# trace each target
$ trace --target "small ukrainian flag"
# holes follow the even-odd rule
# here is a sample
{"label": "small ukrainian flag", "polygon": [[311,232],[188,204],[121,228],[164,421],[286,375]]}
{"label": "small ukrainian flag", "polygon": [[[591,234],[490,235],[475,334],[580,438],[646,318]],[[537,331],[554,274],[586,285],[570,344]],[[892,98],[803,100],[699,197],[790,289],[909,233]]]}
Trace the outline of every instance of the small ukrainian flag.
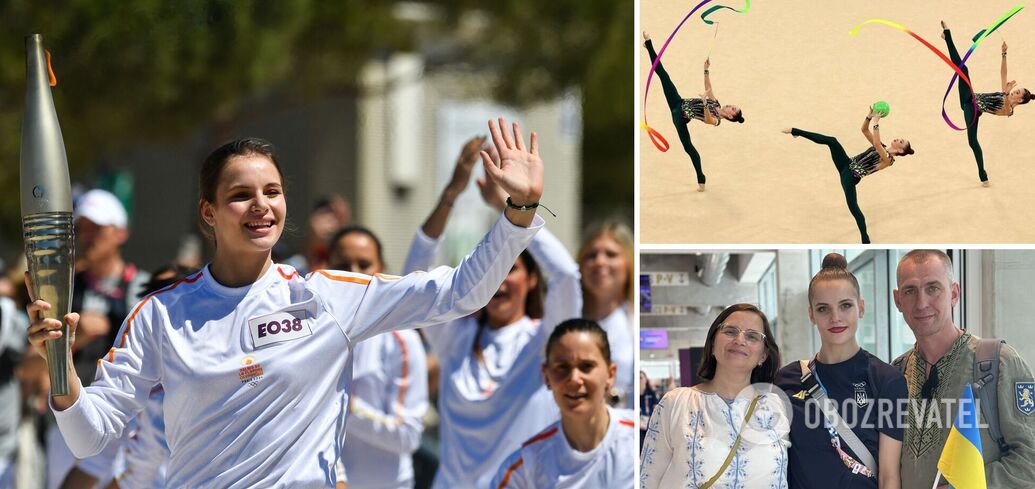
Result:
{"label": "small ukrainian flag", "polygon": [[978,426],[979,421],[971,385],[966,384],[956,418],[938,462],[938,469],[954,489],[987,489],[985,476],[980,433]]}

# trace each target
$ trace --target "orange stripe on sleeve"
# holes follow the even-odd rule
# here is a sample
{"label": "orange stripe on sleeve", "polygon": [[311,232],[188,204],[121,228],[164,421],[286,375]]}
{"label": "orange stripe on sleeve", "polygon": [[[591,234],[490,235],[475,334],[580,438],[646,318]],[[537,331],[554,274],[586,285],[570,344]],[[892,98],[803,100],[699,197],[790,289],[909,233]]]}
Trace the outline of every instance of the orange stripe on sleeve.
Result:
{"label": "orange stripe on sleeve", "polygon": [[403,337],[398,331],[392,331],[393,336],[400,346],[402,357],[401,368],[402,378],[398,395],[397,402],[395,408],[396,416],[401,424],[402,422],[402,409],[404,405],[404,400],[407,387],[409,383],[409,376],[408,357],[409,353]]}
{"label": "orange stripe on sleeve", "polygon": [[285,273],[282,267],[277,267],[277,269],[279,273],[285,280],[289,280],[293,278],[293,277],[297,277],[301,278],[297,271],[293,271],[290,275]]}
{"label": "orange stripe on sleeve", "polygon": [[635,423],[633,421],[625,419],[620,419],[618,422],[619,424],[630,427],[635,427]]}
{"label": "orange stripe on sleeve", "polygon": [[537,442],[544,440],[552,436],[558,432],[558,428],[556,426],[533,437],[522,444],[522,447],[526,447]]}
{"label": "orange stripe on sleeve", "polygon": [[402,359],[401,364],[401,374],[400,389],[392,410],[393,417],[388,417],[379,413],[358,408],[352,404],[352,397],[350,397],[348,409],[357,415],[368,419],[377,420],[387,424],[401,425],[405,423],[403,412],[405,405],[405,398],[406,390],[410,384],[409,375],[409,352],[402,335],[397,330],[390,333],[400,346]]}
{"label": "orange stripe on sleeve", "polygon": [[523,465],[523,459],[519,459],[508,468],[506,473],[497,489],[505,489],[506,485],[509,481],[509,479],[513,473],[516,470]]}
{"label": "orange stripe on sleeve", "polygon": [[[134,309],[126,321],[126,325],[117,348],[121,349],[125,347],[126,339],[132,327],[132,323],[140,309],[153,297],[161,293],[173,290],[183,283],[194,283],[203,276],[203,272],[199,272],[193,277],[186,277],[177,281],[171,285],[153,292],[144,298]],[[112,348],[109,353],[109,362],[113,362],[116,348]]]}
{"label": "orange stripe on sleeve", "polygon": [[331,274],[323,270],[315,272],[327,278],[332,280],[359,284],[364,285],[368,285],[371,280],[363,278],[350,276],[340,276]]}

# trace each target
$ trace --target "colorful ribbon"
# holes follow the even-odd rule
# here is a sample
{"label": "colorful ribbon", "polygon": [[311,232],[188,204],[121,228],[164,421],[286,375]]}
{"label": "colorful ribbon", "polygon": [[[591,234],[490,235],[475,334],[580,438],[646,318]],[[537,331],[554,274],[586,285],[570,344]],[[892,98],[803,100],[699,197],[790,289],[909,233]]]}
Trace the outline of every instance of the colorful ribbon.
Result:
{"label": "colorful ribbon", "polygon": [[[984,39],[990,34],[996,30],[1014,15],[1024,8],[1024,3],[1014,7],[1003,15],[987,28],[979,32],[972,38],[973,42],[967,52],[961,59],[960,67],[964,66],[971,55]],[[943,98],[942,111],[943,120],[953,129],[961,131],[966,129],[955,126],[949,117],[945,109],[946,102],[959,76],[958,74],[954,74],[948,86],[945,94]],[[973,99],[974,109],[974,115],[968,126],[976,121],[979,114],[979,110],[976,103],[976,95]],[[973,86],[970,92],[975,93]]]}
{"label": "colorful ribbon", "polygon": [[[713,0],[703,0],[691,9],[689,13],[682,19],[666,40],[658,52],[656,58],[651,66],[645,86],[643,101],[643,119],[641,122],[641,127],[646,130],[653,144],[662,152],[666,152],[670,146],[666,139],[657,131],[650,126],[647,121],[646,110],[646,103],[651,83],[658,64],[671,41],[689,18],[693,16],[695,12]],[[710,14],[721,9],[728,9],[733,10],[738,13],[746,13],[750,8],[750,0],[745,0],[746,7],[742,10],[738,10],[722,5],[717,5],[710,8],[701,15],[702,21],[709,25],[715,23],[705,18]]]}
{"label": "colorful ribbon", "polygon": [[973,95],[975,91],[968,76],[962,70],[970,56],[982,41],[990,34],[996,30],[1014,15],[1024,8],[1024,3],[1011,9],[985,29],[978,32],[973,38],[973,44],[957,66],[950,58],[937,48],[914,32],[900,24],[883,19],[870,19],[858,25],[849,32],[851,36],[855,37],[864,25],[873,23],[886,25],[897,29],[908,34],[920,42],[933,52],[954,70],[954,74],[943,97],[942,108],[942,118],[952,128],[959,131],[965,130],[965,128],[976,121],[980,112],[976,102],[976,96],[972,96],[972,102],[974,109],[973,119],[963,128],[956,126],[949,117],[945,109],[946,103],[958,79],[967,84]]}
{"label": "colorful ribbon", "polygon": [[745,0],[745,5],[744,9],[740,10],[735,9],[735,8],[723,5],[717,5],[710,8],[701,14],[701,20],[706,24],[710,25],[715,23],[715,21],[708,20],[707,17],[714,12],[723,9],[727,9],[732,10],[736,13],[747,13],[750,9],[750,0]]}

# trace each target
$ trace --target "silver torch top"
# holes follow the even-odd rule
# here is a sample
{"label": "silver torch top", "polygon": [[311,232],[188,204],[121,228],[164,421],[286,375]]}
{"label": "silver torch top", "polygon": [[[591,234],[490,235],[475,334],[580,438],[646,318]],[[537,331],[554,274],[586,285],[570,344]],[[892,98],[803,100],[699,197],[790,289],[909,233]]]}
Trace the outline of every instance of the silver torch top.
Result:
{"label": "silver torch top", "polygon": [[50,66],[49,53],[44,50],[40,33],[26,36],[27,61],[26,70],[26,104],[22,127],[20,167],[21,209],[22,217],[43,212],[72,212],[71,188],[66,153],[50,87],[57,84]]}

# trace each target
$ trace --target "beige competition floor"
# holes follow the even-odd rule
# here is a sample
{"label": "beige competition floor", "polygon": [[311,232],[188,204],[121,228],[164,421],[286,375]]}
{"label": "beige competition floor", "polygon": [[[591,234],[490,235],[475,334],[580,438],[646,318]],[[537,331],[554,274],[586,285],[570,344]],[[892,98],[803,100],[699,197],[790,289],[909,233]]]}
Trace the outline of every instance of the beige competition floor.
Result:
{"label": "beige competition floor", "polygon": [[[707,191],[699,194],[691,162],[679,144],[657,77],[652,83],[646,109],[649,123],[673,145],[666,154],[657,150],[642,129],[640,133],[640,239],[642,243],[859,243],[859,233],[847,206],[827,148],[779,132],[792,126],[837,137],[851,157],[868,147],[860,129],[870,103],[882,99],[890,102],[891,115],[880,123],[884,142],[901,136],[910,140],[917,154],[899,158],[894,166],[863,179],[856,189],[872,243],[1035,243],[1035,102],[1017,108],[1014,117],[981,116],[979,135],[991,186],[982,188],[965,133],[952,130],[940,118],[941,101],[952,69],[907,33],[882,25],[868,25],[854,38],[848,34],[852,27],[869,18],[883,18],[900,23],[945,51],[938,20],[947,20],[962,57],[970,46],[970,37],[1018,3],[998,0],[979,2],[896,2],[883,0],[851,3],[795,0],[757,0],[747,15],[723,11],[711,15],[721,23],[712,53],[711,76],[715,95],[721,103],[742,106],[746,124],[724,122],[717,128],[692,121],[689,130],[708,180]],[[982,43],[967,63],[977,92],[999,91],[1000,46],[1004,38],[1009,45],[1009,77],[1035,91],[1035,4],[1024,9]],[[704,8],[681,29],[661,59],[685,99],[703,92],[702,65],[715,31],[697,20]],[[641,0],[641,22],[658,50],[676,25],[697,2]],[[643,88],[650,66],[646,51],[640,45],[638,104],[642,104]],[[955,89],[946,107],[959,126],[963,119]],[[724,3],[741,9],[743,0],[720,0],[707,6]]]}

